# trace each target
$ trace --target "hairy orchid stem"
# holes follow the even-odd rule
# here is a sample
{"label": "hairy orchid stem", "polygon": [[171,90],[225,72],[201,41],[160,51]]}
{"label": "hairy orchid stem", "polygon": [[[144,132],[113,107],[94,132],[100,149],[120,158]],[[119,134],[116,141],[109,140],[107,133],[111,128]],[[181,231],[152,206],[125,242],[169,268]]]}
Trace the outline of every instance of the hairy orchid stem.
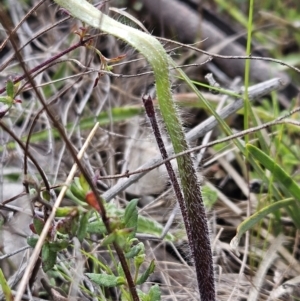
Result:
{"label": "hairy orchid stem", "polygon": [[[83,0],[54,0],[57,4],[69,11],[72,16],[91,26],[123,40],[144,55],[153,69],[156,85],[156,90],[160,112],[172,143],[175,153],[183,152],[188,149],[188,145],[185,139],[184,131],[177,113],[176,107],[172,98],[169,74],[169,58],[160,42],[152,36],[148,34],[118,22],[97,10],[93,5]],[[215,301],[215,292],[212,257],[206,216],[200,188],[191,156],[188,154],[177,159],[180,182],[184,198],[188,221],[191,226],[187,229],[187,233],[191,249],[195,264],[200,295],[202,301]]]}
{"label": "hairy orchid stem", "polygon": [[[150,96],[146,97],[146,96],[142,98],[146,113],[150,122],[158,147],[163,159],[166,160],[168,159],[168,155],[158,124],[152,98]],[[188,232],[191,232],[190,228],[191,226],[188,219],[186,206],[182,192],[174,170],[170,161],[166,161],[165,164],[170,180],[172,184],[175,195],[179,204],[180,208],[183,218],[185,226]]]}

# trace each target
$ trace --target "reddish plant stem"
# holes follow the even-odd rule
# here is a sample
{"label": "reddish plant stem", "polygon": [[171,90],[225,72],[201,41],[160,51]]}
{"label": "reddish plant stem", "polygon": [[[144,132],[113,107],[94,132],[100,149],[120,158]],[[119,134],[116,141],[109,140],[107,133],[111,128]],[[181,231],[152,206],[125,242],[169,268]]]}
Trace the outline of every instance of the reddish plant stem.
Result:
{"label": "reddish plant stem", "polygon": [[[30,70],[27,71],[29,75],[31,75],[35,72],[50,64],[59,58],[68,53],[82,46],[86,46],[84,45],[94,37],[89,37],[84,40],[82,39],[77,43],[68,48],[63,51],[52,57],[35,67]],[[26,73],[25,73],[22,75],[17,77],[12,80],[14,84],[15,84],[28,77]],[[0,94],[1,94],[6,91],[6,88],[5,87],[0,89]]]}
{"label": "reddish plant stem", "polygon": [[[161,135],[157,120],[152,98],[149,95],[147,99],[145,96],[142,98],[146,113],[148,117],[152,127],[153,133],[155,137],[158,146],[163,159],[166,160],[168,159],[168,155]],[[182,192],[174,170],[170,161],[165,161],[165,165],[177,199],[181,210],[186,230],[190,229],[189,219],[188,219],[186,206]]]}

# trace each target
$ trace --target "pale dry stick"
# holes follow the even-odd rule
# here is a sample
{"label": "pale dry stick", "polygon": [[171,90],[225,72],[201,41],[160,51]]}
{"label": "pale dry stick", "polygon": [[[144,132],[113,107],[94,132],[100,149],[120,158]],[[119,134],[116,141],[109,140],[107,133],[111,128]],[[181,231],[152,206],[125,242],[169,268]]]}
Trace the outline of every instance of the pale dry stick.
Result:
{"label": "pale dry stick", "polygon": [[160,239],[164,239],[165,235],[166,236],[170,229],[177,214],[180,214],[180,210],[178,202],[177,202],[170,215],[167,222],[164,227],[162,232],[160,236]]}
{"label": "pale dry stick", "polygon": [[[274,282],[273,289],[271,293],[272,296],[272,292],[277,289],[287,275],[287,274],[292,267],[290,263],[283,271],[279,277],[274,277]],[[300,240],[299,234],[299,230],[297,230],[295,234],[294,244],[293,249],[292,256],[295,257],[296,257],[297,252],[299,243],[299,238]],[[269,300],[270,296],[267,301],[269,301],[271,300]]]}
{"label": "pale dry stick", "polygon": [[224,229],[225,228],[221,227],[216,236],[214,239],[213,243],[212,244],[212,250],[215,250],[216,244],[218,242],[221,235]]}
{"label": "pale dry stick", "polygon": [[[267,301],[271,301],[286,300],[286,299],[279,298],[281,297],[288,294],[290,296],[292,295],[294,290],[300,286],[300,276],[297,276],[293,278],[288,280],[281,284],[281,285],[271,292],[267,300]],[[298,299],[293,299],[295,300],[300,299],[296,298]]]}
{"label": "pale dry stick", "polygon": [[[228,161],[225,157],[220,157],[218,160],[219,163],[226,172],[237,185],[242,192],[245,196],[249,194],[249,191],[247,183],[245,180],[237,171]],[[251,199],[249,200],[255,201],[256,199],[254,196],[249,198]]]}
{"label": "pale dry stick", "polygon": [[[29,262],[19,287],[14,301],[21,301],[23,293],[24,292],[34,266],[37,259],[40,253],[42,246],[49,231],[51,224],[55,217],[56,211],[59,207],[68,188],[72,181],[77,170],[77,164],[74,164],[69,174],[65,183],[62,188],[60,193],[56,200],[55,204],[54,204],[51,212],[45,224],[42,232],[40,235]],[[97,122],[90,133],[85,142],[82,148],[79,152],[77,157],[80,159],[82,158],[88,146],[96,132],[96,131],[100,123]]]}
{"label": "pale dry stick", "polygon": [[[278,248],[278,253],[282,256],[291,267],[293,269],[299,274],[300,272],[300,265],[298,260],[294,257],[293,256],[287,248],[282,245]],[[260,235],[267,241],[271,243],[274,241],[275,237],[271,234],[265,229],[261,228],[263,229],[260,229]]]}
{"label": "pale dry stick", "polygon": [[[240,294],[240,288],[242,284],[240,283],[244,280],[241,279],[243,278],[241,272],[242,270],[243,272],[246,267],[245,258],[247,258],[247,251],[246,251],[245,251],[243,256],[243,260],[240,261],[240,270],[238,275],[238,279],[233,283],[235,283],[230,295],[227,301],[231,301],[234,295],[235,298],[232,300],[235,301]],[[246,241],[246,245],[249,238],[249,234]],[[245,247],[246,250],[248,249],[248,245],[246,249]],[[246,235],[248,234],[247,232]],[[237,294],[236,292],[237,290]]]}
{"label": "pale dry stick", "polygon": [[[117,184],[110,189],[103,193],[102,197],[107,201],[109,201],[113,198],[120,192],[124,190],[128,187],[133,183],[138,180],[142,177],[148,172],[149,172],[151,167],[156,165],[159,166],[162,161],[160,154],[144,164],[136,171],[137,173],[132,176],[128,178],[119,180]],[[253,100],[261,97],[267,94],[284,86],[283,82],[278,78],[276,78],[253,86],[248,89],[249,96],[249,100]],[[213,115],[206,120],[186,134],[186,139],[191,142],[201,137],[211,130],[216,127],[218,123]],[[220,113],[220,117],[224,119],[231,115],[244,106],[244,101],[242,98],[235,101],[231,104],[225,107]],[[169,155],[172,151],[172,148],[170,145],[167,149]],[[143,168],[143,172],[139,171]]]}
{"label": "pale dry stick", "polygon": [[[196,147],[191,148],[187,150],[168,157],[168,159],[162,160],[157,160],[153,163],[154,159],[151,160],[152,163],[150,167],[141,168],[133,172],[127,172],[124,174],[120,174],[109,176],[99,177],[99,179],[115,179],[120,178],[122,179],[126,177],[127,178],[131,176],[139,175],[143,175],[148,172],[164,164],[169,161],[173,160],[180,156],[197,151],[201,150],[203,148],[210,147],[221,143],[228,142],[233,140],[258,131],[263,129],[277,125],[284,124],[288,124],[296,126],[296,127],[300,127],[300,122],[292,120],[283,120],[286,118],[295,113],[300,111],[300,107],[298,107],[290,112],[290,113],[279,118],[275,120],[250,129],[239,132],[235,134],[209,143],[205,145],[201,145]],[[146,165],[145,163],[142,167]]]}
{"label": "pale dry stick", "polygon": [[266,274],[270,267],[274,262],[278,255],[277,253],[280,246],[284,244],[285,238],[282,233],[280,235],[276,237],[265,254],[265,255],[252,281],[253,286],[251,287],[247,301],[255,301],[258,299],[260,290],[261,289],[265,279]]}

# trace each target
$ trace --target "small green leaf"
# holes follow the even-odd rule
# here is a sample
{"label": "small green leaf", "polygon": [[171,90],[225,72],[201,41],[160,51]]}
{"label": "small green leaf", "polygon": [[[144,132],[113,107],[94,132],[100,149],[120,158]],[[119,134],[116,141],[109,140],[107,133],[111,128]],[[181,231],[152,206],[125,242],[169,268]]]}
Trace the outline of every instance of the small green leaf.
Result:
{"label": "small green leaf", "polygon": [[5,278],[1,268],[0,269],[0,285],[2,288],[3,293],[6,301],[12,301],[14,300],[13,295],[11,291],[11,289],[8,284]]}
{"label": "small green leaf", "polygon": [[33,220],[33,222],[34,228],[37,234],[40,235],[44,227],[44,220],[38,217],[34,217]]}
{"label": "small green leaf", "polygon": [[[140,233],[144,233],[151,234],[155,236],[160,237],[163,231],[163,227],[161,224],[154,220],[143,216],[139,215],[138,220],[138,227],[137,231]],[[166,234],[165,239],[172,241],[175,239],[173,235],[169,233]]]}
{"label": "small green leaf", "polygon": [[80,186],[85,193],[88,193],[86,192],[90,191],[90,187],[83,175],[81,174],[79,178],[79,180]]}
{"label": "small green leaf", "polygon": [[130,251],[125,254],[125,257],[128,259],[133,258],[139,254],[142,249],[143,251],[143,243],[140,243],[136,245],[131,248]]}
{"label": "small green leaf", "polygon": [[149,266],[145,272],[140,276],[136,283],[138,285],[143,284],[154,271],[155,267],[155,263],[154,260],[152,260]]}
{"label": "small green leaf", "polygon": [[125,274],[123,269],[121,263],[119,262],[117,267],[118,275],[124,278],[125,278]]}
{"label": "small green leaf", "polygon": [[12,98],[8,96],[3,96],[5,97],[0,97],[0,103],[7,104],[5,105],[12,106],[13,102],[13,99]]}
{"label": "small green leaf", "polygon": [[86,272],[87,277],[88,277],[95,283],[101,286],[108,287],[114,287],[126,284],[125,278],[119,276],[103,274],[87,273]]}
{"label": "small green leaf", "polygon": [[102,244],[100,245],[105,246],[106,246],[113,243],[114,242],[115,242],[117,234],[115,233],[117,232],[113,232],[111,233],[103,239]]}
{"label": "small green leaf", "polygon": [[140,299],[140,300],[144,301],[148,301],[148,295],[142,291],[138,289],[137,290],[138,295]]}
{"label": "small green leaf", "polygon": [[66,196],[71,200],[77,205],[84,207],[86,207],[86,202],[81,200],[84,200],[85,195],[81,198],[79,198],[73,194],[74,193],[70,190],[72,189],[68,189],[66,193]]}
{"label": "small green leaf", "polygon": [[134,258],[134,263],[136,271],[138,271],[140,267],[143,263],[145,260],[145,254],[143,253],[141,254],[140,254]]}
{"label": "small green leaf", "polygon": [[61,207],[57,208],[55,216],[58,217],[66,217],[71,214],[74,215],[76,215],[76,213],[78,210],[78,208],[74,206],[64,206],[66,207]]}
{"label": "small green leaf", "polygon": [[47,191],[43,191],[42,194],[42,198],[46,201],[50,202],[51,198],[51,196],[49,192]]}
{"label": "small green leaf", "polygon": [[56,259],[57,253],[53,251],[51,251],[49,243],[45,243],[42,248],[42,265],[44,272],[46,272],[52,269],[54,266],[56,262]]}
{"label": "small green leaf", "polygon": [[127,245],[129,237],[130,235],[131,237],[132,229],[128,229],[126,228],[124,229],[117,230],[115,231],[116,235],[115,242],[117,243],[119,247],[123,249]]}
{"label": "small green leaf", "polygon": [[134,199],[130,201],[125,210],[124,219],[124,224],[126,228],[132,228],[133,230],[131,234],[129,236],[130,238],[134,238],[136,233],[137,227],[138,218],[138,214],[137,207],[138,199]]}
{"label": "small green leaf", "polygon": [[156,284],[152,286],[151,287],[148,294],[149,298],[149,301],[160,301],[161,299],[161,292],[159,286]]}
{"label": "small green leaf", "polygon": [[204,185],[201,190],[202,190],[203,201],[205,206],[207,209],[211,209],[214,204],[215,204],[218,199],[218,195],[216,191],[210,188],[209,186],[205,185]]}
{"label": "small green leaf", "polygon": [[[137,228],[137,232],[142,233],[150,234],[155,236],[160,237],[164,228],[162,225],[153,219],[139,215],[138,217]],[[105,234],[107,233],[103,223],[101,219],[97,220],[90,223],[89,223],[87,227],[87,232],[90,233],[101,234]],[[115,208],[115,205],[111,204],[106,204],[106,208],[108,215],[112,221],[112,216],[117,216],[121,218],[124,217],[124,210]],[[175,239],[173,235],[169,233],[164,238],[170,241],[174,241]]]}
{"label": "small green leaf", "polygon": [[36,237],[30,236],[28,237],[27,238],[27,243],[30,247],[35,248],[36,244],[38,240],[38,238]]}
{"label": "small green leaf", "polygon": [[80,185],[80,182],[78,178],[74,178],[74,183],[71,184],[70,188],[69,188],[72,194],[78,199],[83,202],[85,199],[86,192],[84,191]]}
{"label": "small green leaf", "polygon": [[59,239],[54,242],[49,242],[49,250],[53,252],[58,252],[67,248],[69,244],[69,242],[70,241],[66,240]]}
{"label": "small green leaf", "polygon": [[12,81],[10,80],[8,80],[6,84],[6,92],[8,96],[12,99],[14,98],[14,85]]}
{"label": "small green leaf", "polygon": [[106,234],[107,232],[106,228],[103,223],[102,220],[98,220],[87,224],[87,231],[88,233],[101,234]]}
{"label": "small green leaf", "polygon": [[81,243],[83,240],[86,236],[87,231],[88,221],[90,214],[90,212],[87,212],[82,214],[80,219],[79,224],[77,231],[77,237]]}

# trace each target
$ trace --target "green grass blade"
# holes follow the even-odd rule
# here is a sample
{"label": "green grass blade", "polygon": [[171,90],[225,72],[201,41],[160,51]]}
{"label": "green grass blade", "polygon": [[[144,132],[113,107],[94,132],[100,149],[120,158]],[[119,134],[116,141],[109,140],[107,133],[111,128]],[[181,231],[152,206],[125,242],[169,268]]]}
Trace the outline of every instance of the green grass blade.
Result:
{"label": "green grass blade", "polygon": [[256,147],[252,145],[248,144],[246,147],[249,152],[255,159],[259,161],[259,163],[271,172],[273,176],[275,181],[277,181],[287,189],[293,197],[300,201],[300,188],[298,184],[293,180],[291,176],[286,173],[272,158],[260,150]]}
{"label": "green grass blade", "polygon": [[0,269],[0,285],[2,288],[3,293],[5,297],[5,300],[9,301],[13,301],[14,300],[13,295],[9,286],[3,274],[2,269]]}
{"label": "green grass blade", "polygon": [[232,240],[230,244],[232,248],[236,249],[243,234],[250,229],[268,215],[268,214],[273,213],[278,210],[282,208],[285,208],[295,203],[295,199],[284,199],[286,200],[279,201],[265,207],[248,218],[239,225],[237,229],[237,233],[236,235]]}

